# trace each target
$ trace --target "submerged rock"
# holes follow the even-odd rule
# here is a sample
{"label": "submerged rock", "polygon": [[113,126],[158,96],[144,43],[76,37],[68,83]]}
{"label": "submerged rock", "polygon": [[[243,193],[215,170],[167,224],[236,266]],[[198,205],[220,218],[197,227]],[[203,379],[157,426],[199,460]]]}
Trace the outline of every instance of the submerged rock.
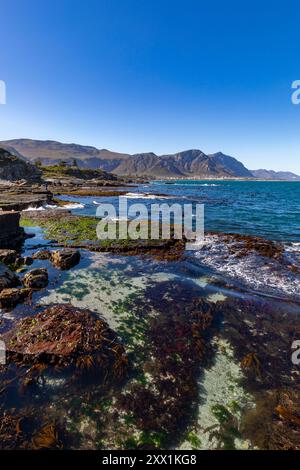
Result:
{"label": "submerged rock", "polygon": [[23,302],[31,293],[31,289],[25,288],[6,288],[8,289],[3,289],[0,293],[0,307],[3,308],[13,308],[21,302]]}
{"label": "submerged rock", "polygon": [[38,268],[30,270],[25,276],[24,275],[23,282],[24,286],[30,288],[34,288],[38,289],[46,287],[48,283],[48,274],[46,269],[44,268]]}
{"label": "submerged rock", "polygon": [[60,269],[64,270],[72,268],[80,262],[80,253],[78,250],[70,249],[63,249],[65,250],[61,250],[52,252],[51,256],[51,260],[54,266]]}
{"label": "submerged rock", "polygon": [[13,329],[3,335],[1,339],[5,341],[8,358],[24,364],[40,362],[46,364],[65,366],[74,365],[80,369],[98,369],[114,378],[121,378],[125,375],[128,359],[124,347],[119,343],[115,333],[108,327],[107,323],[95,316],[91,311],[76,308],[70,305],[62,305],[58,304],[47,308],[42,312],[34,316],[25,318],[19,321]]}
{"label": "submerged rock", "polygon": [[6,266],[0,263],[0,293],[3,289],[7,288],[16,287],[20,285],[20,281],[17,275],[13,272]]}

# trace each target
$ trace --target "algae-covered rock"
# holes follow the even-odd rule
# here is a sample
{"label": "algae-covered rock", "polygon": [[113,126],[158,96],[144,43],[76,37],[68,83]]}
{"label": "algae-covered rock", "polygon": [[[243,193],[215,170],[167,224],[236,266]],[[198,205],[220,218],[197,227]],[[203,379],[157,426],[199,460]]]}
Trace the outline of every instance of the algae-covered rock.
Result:
{"label": "algae-covered rock", "polygon": [[24,286],[29,288],[38,289],[46,287],[48,283],[48,274],[46,269],[44,268],[37,268],[31,270],[24,276],[23,281]]}
{"label": "algae-covered rock", "polygon": [[30,295],[31,291],[31,289],[23,288],[6,288],[8,289],[3,289],[0,293],[0,308],[13,308],[17,305],[25,300]]}
{"label": "algae-covered rock", "polygon": [[45,249],[41,249],[37,251],[32,255],[33,260],[34,259],[42,260],[46,260],[50,259],[51,255],[51,252],[49,250]]}
{"label": "algae-covered rock", "polygon": [[60,250],[52,252],[51,256],[51,260],[54,266],[60,269],[65,270],[72,268],[80,262],[80,253],[78,250],[70,249],[63,249],[65,250]]}
{"label": "algae-covered rock", "polygon": [[13,329],[3,335],[1,339],[5,342],[8,356],[11,360],[27,364],[39,362],[47,364],[65,366],[74,365],[80,369],[98,369],[114,378],[120,378],[124,376],[127,364],[127,356],[124,348],[119,342],[115,334],[104,321],[96,317],[91,311],[79,309],[69,305],[58,304],[47,308],[42,312],[34,316],[25,318],[19,321]]}

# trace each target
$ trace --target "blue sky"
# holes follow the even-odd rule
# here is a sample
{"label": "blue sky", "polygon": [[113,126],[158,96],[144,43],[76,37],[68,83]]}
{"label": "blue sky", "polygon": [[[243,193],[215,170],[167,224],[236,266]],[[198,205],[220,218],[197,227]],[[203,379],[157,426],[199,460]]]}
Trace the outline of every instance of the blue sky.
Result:
{"label": "blue sky", "polygon": [[300,4],[295,1],[242,1],[113,0],[84,1],[70,0],[1,0],[0,5],[1,28],[0,79],[7,83],[7,105],[0,105],[0,139],[22,138],[50,139],[91,145],[131,153],[149,151],[161,154],[197,147],[207,153],[222,151],[243,161],[248,168],[267,168],[291,170],[300,173],[300,106],[291,104],[291,83],[300,78]]}

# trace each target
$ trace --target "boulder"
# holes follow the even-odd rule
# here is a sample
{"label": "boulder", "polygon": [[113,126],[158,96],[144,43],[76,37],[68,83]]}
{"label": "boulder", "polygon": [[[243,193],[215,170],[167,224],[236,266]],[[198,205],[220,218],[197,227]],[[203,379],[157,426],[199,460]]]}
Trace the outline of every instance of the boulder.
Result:
{"label": "boulder", "polygon": [[20,285],[21,284],[19,279],[17,275],[13,272],[6,266],[5,265],[0,263],[0,293],[3,289],[7,288],[16,287]]}
{"label": "boulder", "polygon": [[28,273],[26,273],[23,279],[23,283],[25,287],[36,289],[45,288],[48,284],[48,273],[46,269],[44,268],[38,268],[30,270]]}
{"label": "boulder", "polygon": [[18,254],[16,250],[6,249],[0,249],[0,262],[1,262],[8,265],[13,264],[15,263],[18,257]]}
{"label": "boulder", "polygon": [[5,288],[7,289],[3,289],[0,293],[0,308],[13,308],[21,302],[22,302],[27,298],[28,298],[31,293],[31,290],[26,288]]}
{"label": "boulder", "polygon": [[64,270],[72,268],[80,262],[80,253],[78,250],[70,249],[62,249],[64,250],[53,251],[51,254],[51,261],[54,266],[60,269]]}
{"label": "boulder", "polygon": [[0,262],[1,262],[7,265],[13,265],[16,267],[18,267],[32,264],[33,260],[32,258],[27,256],[25,257],[19,256],[19,254],[16,250],[6,249],[0,249]]}

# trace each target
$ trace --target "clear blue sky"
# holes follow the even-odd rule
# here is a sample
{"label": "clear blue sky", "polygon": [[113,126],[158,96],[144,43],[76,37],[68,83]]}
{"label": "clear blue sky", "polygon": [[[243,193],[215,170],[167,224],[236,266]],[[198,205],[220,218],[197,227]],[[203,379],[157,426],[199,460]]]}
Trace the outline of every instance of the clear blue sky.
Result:
{"label": "clear blue sky", "polygon": [[193,148],[199,148],[208,153],[219,151],[235,156],[251,168],[286,169],[300,173],[300,107],[291,104],[291,83],[300,78],[300,1],[264,1],[138,0],[58,0],[1,0],[0,5],[1,28],[0,77],[7,84],[7,104],[0,107],[0,139],[21,138],[51,139],[84,144],[126,152],[154,151],[159,154]]}

